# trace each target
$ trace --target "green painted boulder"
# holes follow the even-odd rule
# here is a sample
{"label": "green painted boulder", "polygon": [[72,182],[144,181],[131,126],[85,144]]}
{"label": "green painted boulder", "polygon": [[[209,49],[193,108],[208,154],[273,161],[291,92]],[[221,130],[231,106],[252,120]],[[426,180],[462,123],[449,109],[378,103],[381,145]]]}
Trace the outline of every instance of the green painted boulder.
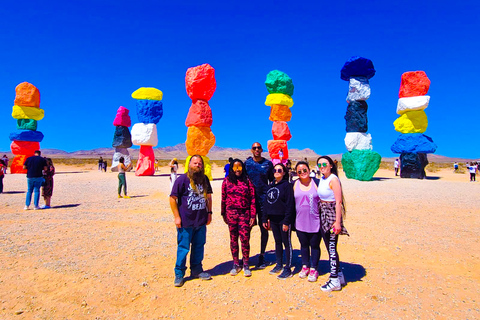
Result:
{"label": "green painted boulder", "polygon": [[277,70],[272,70],[274,71],[269,72],[266,79],[265,84],[269,93],[281,93],[286,94],[293,97],[294,86],[291,78],[285,73],[281,71]]}
{"label": "green painted boulder", "polygon": [[352,179],[363,181],[370,181],[375,173],[379,168],[381,160],[381,156],[376,152],[369,150],[353,150],[350,152],[344,153],[341,160],[343,168],[347,178]]}
{"label": "green painted boulder", "polygon": [[37,129],[37,121],[33,119],[17,119],[17,130],[29,130],[36,131]]}

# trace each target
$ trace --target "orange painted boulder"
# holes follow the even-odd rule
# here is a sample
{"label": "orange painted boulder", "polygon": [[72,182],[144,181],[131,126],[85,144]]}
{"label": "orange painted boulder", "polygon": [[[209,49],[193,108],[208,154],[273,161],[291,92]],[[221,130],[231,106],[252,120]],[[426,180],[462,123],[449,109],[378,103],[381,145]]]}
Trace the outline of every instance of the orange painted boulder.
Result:
{"label": "orange painted boulder", "polygon": [[204,64],[202,65],[190,68],[187,70],[185,79],[186,89],[188,96],[193,100],[201,99],[206,101],[210,100],[216,90],[215,69],[208,64]]}
{"label": "orange painted boulder", "polygon": [[16,95],[14,103],[15,105],[22,106],[35,107],[40,108],[40,92],[33,84],[26,82],[18,84],[15,90],[16,91]]}
{"label": "orange painted boulder", "polygon": [[154,163],[155,159],[154,151],[152,146],[142,146],[144,145],[140,146],[139,156],[136,167],[135,171],[135,175],[138,176],[150,176],[154,175],[155,171]]}
{"label": "orange painted boulder", "polygon": [[283,155],[282,159],[288,159],[288,152],[287,141],[283,140],[269,140],[267,144],[270,156],[273,159],[280,159],[279,154],[280,149],[283,153]]}
{"label": "orange painted boulder", "polygon": [[187,135],[186,145],[187,153],[190,155],[198,154],[202,156],[206,156],[215,143],[215,137],[210,128],[211,127],[200,127],[192,126],[188,128]]}
{"label": "orange painted boulder", "polygon": [[24,167],[23,166],[25,161],[29,156],[25,155],[16,155],[11,162],[10,171],[13,174],[23,174],[27,173],[27,170],[22,168]]}
{"label": "orange painted boulder", "polygon": [[210,127],[213,121],[211,108],[209,106],[207,101],[200,100],[193,101],[188,113],[185,123],[187,127],[195,126],[200,127]]}
{"label": "orange painted boulder", "polygon": [[288,124],[284,121],[274,121],[272,127],[272,133],[274,140],[286,140],[286,141],[290,140],[292,136],[289,129]]}
{"label": "orange painted boulder", "polygon": [[285,105],[272,105],[271,107],[271,111],[269,119],[272,121],[290,121],[292,116],[292,115],[291,111],[289,107]]}
{"label": "orange painted boulder", "polygon": [[11,150],[14,155],[24,155],[33,156],[36,150],[40,150],[40,146],[39,142],[27,141],[13,141],[10,146]]}
{"label": "orange painted boulder", "polygon": [[399,93],[399,98],[418,96],[426,95],[428,92],[430,84],[430,80],[429,79],[424,71],[414,71],[410,72],[406,72],[402,74],[401,79],[401,83]]}

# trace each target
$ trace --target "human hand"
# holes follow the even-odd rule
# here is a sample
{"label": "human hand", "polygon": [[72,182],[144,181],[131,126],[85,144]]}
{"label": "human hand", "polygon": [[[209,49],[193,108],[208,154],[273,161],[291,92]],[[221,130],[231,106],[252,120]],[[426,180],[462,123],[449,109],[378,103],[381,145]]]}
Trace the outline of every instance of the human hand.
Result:
{"label": "human hand", "polygon": [[212,213],[209,213],[208,216],[206,225],[209,225],[211,223],[212,219]]}
{"label": "human hand", "polygon": [[289,230],[289,226],[284,224],[283,227],[283,231],[286,232]]}
{"label": "human hand", "polygon": [[341,223],[336,221],[333,226],[334,230],[334,232],[336,235],[340,234],[341,230]]}
{"label": "human hand", "polygon": [[179,217],[175,217],[174,221],[177,228],[181,228],[181,218]]}
{"label": "human hand", "polygon": [[255,218],[251,218],[249,224],[250,228],[251,227],[253,226],[255,222]]}
{"label": "human hand", "polygon": [[266,230],[270,230],[270,221],[266,222],[268,223],[263,223],[263,225]]}

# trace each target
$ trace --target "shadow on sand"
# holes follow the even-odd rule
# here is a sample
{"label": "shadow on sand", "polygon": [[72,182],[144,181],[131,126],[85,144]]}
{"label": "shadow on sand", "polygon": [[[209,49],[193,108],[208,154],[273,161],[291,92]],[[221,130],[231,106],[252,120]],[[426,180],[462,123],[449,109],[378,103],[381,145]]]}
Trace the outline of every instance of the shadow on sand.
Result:
{"label": "shadow on sand", "polygon": [[26,191],[7,191],[3,192],[3,194],[17,194],[26,193]]}
{"label": "shadow on sand", "polygon": [[55,172],[56,175],[61,174],[70,174],[81,173],[85,173],[89,171],[63,171],[61,172]]}
{"label": "shadow on sand", "polygon": [[380,181],[393,179],[394,178],[380,177],[374,177],[370,180],[373,181]]}
{"label": "shadow on sand", "polygon": [[53,206],[50,208],[55,209],[68,208],[72,208],[80,206],[80,204],[69,204],[65,205]]}

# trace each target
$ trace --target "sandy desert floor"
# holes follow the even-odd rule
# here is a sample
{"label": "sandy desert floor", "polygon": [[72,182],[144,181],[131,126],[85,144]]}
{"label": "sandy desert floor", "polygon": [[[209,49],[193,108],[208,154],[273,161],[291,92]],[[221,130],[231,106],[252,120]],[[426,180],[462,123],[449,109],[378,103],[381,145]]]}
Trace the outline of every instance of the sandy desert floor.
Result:
{"label": "sandy desert floor", "polygon": [[[214,219],[208,230],[204,267],[214,275],[212,281],[188,280],[182,288],[173,287],[173,270],[176,246],[176,232],[168,202],[169,180],[167,168],[162,168],[161,173],[150,177],[136,177],[133,172],[126,174],[130,199],[117,199],[117,173],[99,173],[95,168],[58,167],[51,210],[23,211],[26,186],[25,175],[5,175],[5,194],[0,194],[0,319],[219,319],[230,318],[287,319],[480,319],[480,182],[470,183],[467,174],[455,174],[447,170],[430,173],[427,180],[401,179],[388,170],[379,170],[372,182],[358,182],[341,176],[348,208],[346,225],[351,237],[341,237],[339,248],[342,266],[348,284],[341,292],[325,293],[319,289],[328,277],[327,255],[323,242],[319,282],[311,283],[296,276],[282,282],[269,274],[270,267],[264,270],[254,270],[252,278],[228,275],[232,264],[229,248],[228,229],[219,215],[222,168],[214,169]],[[256,226],[252,232],[251,246],[252,264],[256,262],[259,249],[259,230]],[[293,235],[296,271],[300,269],[299,244],[297,238]],[[274,262],[272,235],[268,247],[268,261]]]}

